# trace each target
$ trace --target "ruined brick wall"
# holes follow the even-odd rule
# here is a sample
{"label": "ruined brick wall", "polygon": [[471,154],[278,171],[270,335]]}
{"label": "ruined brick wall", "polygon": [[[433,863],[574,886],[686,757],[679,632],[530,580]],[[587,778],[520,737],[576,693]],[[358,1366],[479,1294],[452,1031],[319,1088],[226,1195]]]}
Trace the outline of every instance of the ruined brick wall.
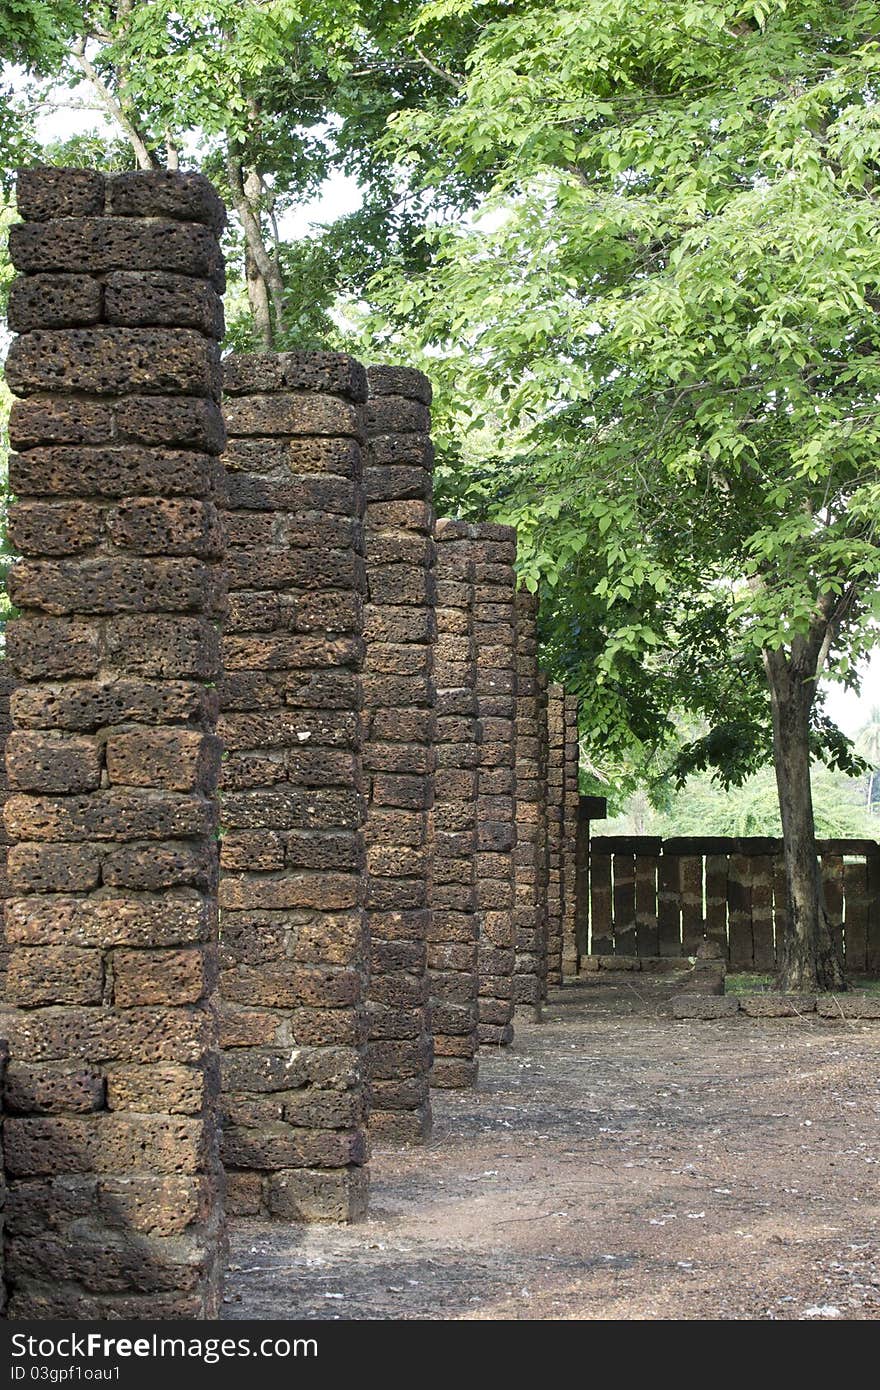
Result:
{"label": "ruined brick wall", "polygon": [[475,566],[474,607],[474,640],[477,663],[476,687],[481,746],[478,780],[476,872],[480,930],[479,959],[479,1038],[481,1043],[508,1044],[513,1038],[513,985],[515,958],[515,921],[516,770],[515,729],[516,705],[516,647],[515,580],[516,532],[510,527],[482,523],[471,528],[471,550]]}
{"label": "ruined brick wall", "polygon": [[477,713],[475,647],[473,633],[474,563],[471,552],[471,528],[467,523],[443,519],[436,522],[436,613],[437,633],[434,666],[436,713],[436,769],[432,823],[433,845],[431,897],[433,911],[428,946],[428,962],[434,1049],[431,1085],[446,1088],[472,1086],[477,1080],[478,973],[477,960],[479,930],[475,868],[477,837],[477,782],[480,752]]}
{"label": "ruined brick wall", "polygon": [[369,1021],[370,1133],[391,1142],[421,1142],[432,1127],[429,1088],[432,1048],[427,969],[427,942],[430,932],[430,818],[434,781],[433,645],[435,636],[432,477],[433,453],[430,438],[430,384],[421,373],[404,368],[371,367],[368,374],[365,547],[367,577],[366,652],[364,671],[365,740],[364,759],[367,800],[367,901],[370,943]]}
{"label": "ruined brick wall", "polygon": [[562,977],[563,916],[564,912],[563,859],[563,842],[565,738],[564,699],[563,687],[557,683],[549,683],[547,689],[547,826],[548,884],[547,893],[548,915],[547,977],[549,986],[559,986]]}
{"label": "ruined brick wall", "polygon": [[579,703],[575,696],[565,693],[563,701],[564,740],[563,745],[563,811],[562,834],[562,948],[561,967],[563,976],[576,976],[579,968],[577,905],[577,825],[579,801],[579,756],[578,725]]}
{"label": "ruined brick wall", "polygon": [[360,720],[363,611],[361,403],[366,399],[366,375],[360,364],[338,353],[231,356],[224,364],[227,449],[229,610],[224,637],[220,732],[226,749],[222,778],[221,971],[224,1145],[231,1211],[284,1219],[351,1220],[364,1213],[366,1197],[364,1064],[366,943],[364,917]]}
{"label": "ruined brick wall", "polygon": [[9,857],[7,1031],[11,1057],[5,1089],[6,1261],[11,1317],[70,1318],[216,1316],[223,1212],[215,1123],[217,1058],[215,1014],[218,741],[215,737],[218,616],[222,600],[221,535],[214,498],[224,429],[218,407],[223,268],[217,238],[225,213],[209,184],[197,174],[137,173],[108,178],[83,170],[36,170],[19,176],[18,203],[24,222],[11,228],[9,251],[21,277],[12,290],[8,320],[19,335],[8,354],[7,381],[17,396],[11,419],[12,545],[23,558],[13,569],[9,594],[23,615],[8,628],[8,655],[17,679],[7,751]]}
{"label": "ruined brick wall", "polygon": [[542,738],[543,702],[537,655],[537,597],[521,589],[516,595],[517,652],[516,739],[516,825],[515,943],[514,1004],[533,1018],[540,1018],[540,1006],[546,991],[547,953],[547,891],[545,853],[546,831],[546,793],[542,764]]}

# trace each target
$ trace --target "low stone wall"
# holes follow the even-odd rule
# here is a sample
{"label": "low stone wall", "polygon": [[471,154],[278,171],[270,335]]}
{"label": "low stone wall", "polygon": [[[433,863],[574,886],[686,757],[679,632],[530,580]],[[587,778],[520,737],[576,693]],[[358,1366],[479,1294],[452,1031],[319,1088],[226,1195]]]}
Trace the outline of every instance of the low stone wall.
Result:
{"label": "low stone wall", "polygon": [[776,994],[771,992],[739,995],[731,994],[717,996],[689,993],[672,998],[673,1016],[681,1020],[700,1020],[711,1021],[738,1017],[777,1018],[789,1019],[818,1016],[825,1020],[841,1020],[880,1021],[880,994],[866,992],[848,991],[844,993],[814,996],[810,995]]}

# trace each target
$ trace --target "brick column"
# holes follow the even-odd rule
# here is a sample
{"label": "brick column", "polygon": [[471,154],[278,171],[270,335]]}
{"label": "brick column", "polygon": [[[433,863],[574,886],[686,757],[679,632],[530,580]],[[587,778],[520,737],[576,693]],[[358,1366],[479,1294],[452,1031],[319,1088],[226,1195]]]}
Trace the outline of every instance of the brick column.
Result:
{"label": "brick column", "polygon": [[476,688],[481,747],[478,781],[476,874],[480,928],[479,963],[479,1040],[485,1044],[508,1044],[513,1038],[513,980],[515,960],[515,908],[516,776],[515,764],[516,654],[515,578],[516,534],[513,528],[491,524],[472,526],[472,553],[475,565],[474,614],[474,639],[477,662]]}
{"label": "brick column", "polygon": [[366,1205],[365,1068],[365,979],[367,952],[363,906],[363,808],[360,736],[363,611],[361,403],[366,399],[366,373],[346,355],[285,353],[230,357],[223,366],[227,425],[229,614],[224,640],[221,731],[226,751],[222,782],[222,939],[223,1149],[232,1211],[282,1219],[348,1221],[362,1215]]}
{"label": "brick column", "polygon": [[514,981],[514,1003],[525,1015],[538,1020],[546,976],[546,886],[544,868],[544,844],[546,833],[541,762],[541,740],[542,696],[537,663],[537,597],[521,589],[516,595],[517,643],[516,750],[516,819],[517,823],[515,905],[516,955]]}
{"label": "brick column", "polygon": [[432,1052],[426,952],[430,925],[429,887],[430,879],[429,817],[433,798],[433,729],[434,557],[429,383],[421,373],[404,368],[376,367],[368,369],[370,398],[367,408],[368,450],[366,477],[367,648],[364,671],[365,735],[364,761],[367,787],[367,899],[370,934],[369,1035],[370,1131],[379,1140],[420,1143],[431,1131],[429,1080]]}
{"label": "brick column", "polygon": [[549,986],[560,986],[562,977],[563,916],[564,911],[562,854],[563,838],[564,778],[564,688],[557,683],[549,683],[547,690],[547,799],[548,889],[548,958],[547,977]]}
{"label": "brick column", "polygon": [[13,570],[9,594],[23,616],[10,626],[7,648],[17,679],[7,751],[10,899],[7,905],[9,1066],[6,1086],[7,1270],[12,1318],[163,1318],[217,1316],[223,1214],[215,1119],[217,1061],[215,1017],[218,741],[215,736],[218,614],[222,601],[221,534],[214,498],[223,429],[218,407],[223,271],[217,237],[225,212],[209,184],[198,175],[141,172],[108,179],[89,171],[44,169],[20,174],[17,199],[24,222],[11,228],[10,251],[21,278],[12,291],[9,322],[19,333],[7,361],[7,381],[18,397],[11,418],[12,544],[24,558]]}
{"label": "brick column", "polygon": [[563,703],[564,741],[563,752],[564,757],[562,843],[562,888],[563,908],[561,969],[563,976],[577,976],[579,968],[579,954],[577,942],[577,824],[579,800],[579,748],[578,725],[579,702],[575,696],[565,693]]}
{"label": "brick column", "polygon": [[[8,793],[8,782],[5,763],[5,748],[11,726],[10,697],[16,685],[9,669],[10,663],[4,660],[0,664],[0,812],[4,808]],[[7,854],[11,842],[2,817],[0,817],[0,1002],[5,998],[5,987],[8,953],[3,925],[6,899],[9,895],[7,867]]]}
{"label": "brick column", "polygon": [[475,1085],[477,1074],[478,977],[477,972],[478,933],[477,894],[475,877],[477,774],[480,756],[475,688],[476,672],[473,620],[474,563],[471,556],[470,525],[461,521],[441,520],[436,523],[437,631],[434,672],[436,689],[436,763],[433,817],[432,916],[428,960],[435,1056],[430,1084],[448,1088]]}
{"label": "brick column", "polygon": [[541,1003],[546,1002],[548,994],[549,949],[551,921],[550,878],[550,830],[548,777],[549,755],[548,720],[548,678],[546,672],[538,670],[538,726],[540,794],[540,832],[539,855],[541,889],[543,897],[541,969],[540,979],[541,993]]}
{"label": "brick column", "polygon": [[5,1168],[2,1139],[2,1125],[5,1107],[3,1099],[8,1061],[8,1046],[4,1038],[0,1042],[0,1318],[6,1318],[6,1285],[4,1251],[6,1194]]}

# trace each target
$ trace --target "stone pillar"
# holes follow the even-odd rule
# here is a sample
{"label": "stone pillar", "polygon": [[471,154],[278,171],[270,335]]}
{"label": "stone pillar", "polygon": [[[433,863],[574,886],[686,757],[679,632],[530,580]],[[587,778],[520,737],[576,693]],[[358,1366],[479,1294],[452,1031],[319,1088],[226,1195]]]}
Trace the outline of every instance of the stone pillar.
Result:
{"label": "stone pillar", "polygon": [[515,959],[515,922],[516,771],[515,766],[516,666],[515,563],[517,535],[512,528],[489,523],[472,526],[472,554],[475,565],[474,612],[474,639],[477,662],[476,689],[481,745],[478,781],[476,874],[480,929],[479,960],[479,1041],[485,1044],[508,1044],[513,1038],[513,983]]}
{"label": "stone pillar", "polygon": [[227,427],[229,615],[224,639],[220,729],[226,750],[222,780],[222,937],[223,1153],[232,1211],[289,1220],[354,1220],[365,1212],[367,1186],[365,1119],[365,987],[367,951],[363,905],[363,806],[360,742],[361,666],[363,657],[362,412],[367,380],[362,366],[341,353],[232,355],[223,365]]}
{"label": "stone pillar", "polygon": [[541,756],[542,695],[537,664],[537,597],[521,589],[516,595],[517,645],[516,748],[516,820],[517,826],[515,900],[515,945],[514,1004],[527,1016],[539,1021],[546,980],[546,886],[544,866],[544,846],[546,831]]}
{"label": "stone pillar", "polygon": [[[0,662],[0,812],[4,808],[8,793],[8,782],[5,763],[5,748],[11,724],[10,699],[15,683],[9,669],[10,663],[4,660]],[[7,854],[11,842],[2,817],[0,817],[0,1002],[5,998],[5,985],[8,957],[4,927],[5,901],[9,895],[7,865]]]}
{"label": "stone pillar", "polygon": [[367,796],[367,902],[370,933],[369,1035],[370,1127],[372,1136],[390,1142],[422,1142],[431,1131],[429,1086],[432,1050],[426,950],[431,918],[429,819],[433,797],[433,729],[434,556],[429,381],[420,373],[406,368],[374,367],[368,370],[366,501],[365,540],[368,596],[364,677],[365,733],[364,760]]}
{"label": "stone pillar", "polygon": [[546,672],[538,670],[538,721],[540,800],[540,833],[539,856],[541,889],[543,893],[541,971],[540,977],[541,1003],[546,1002],[548,995],[549,952],[551,917],[550,886],[549,802],[548,783],[549,751],[548,726],[548,678]]}
{"label": "stone pillar", "polygon": [[549,683],[547,690],[547,735],[548,739],[547,768],[548,920],[548,954],[547,977],[549,986],[561,985],[562,975],[563,915],[564,911],[562,851],[563,841],[564,789],[564,690],[559,683]]}
{"label": "stone pillar", "polygon": [[563,976],[577,976],[579,969],[579,953],[577,941],[577,825],[579,802],[579,737],[578,728],[579,702],[575,696],[565,693],[563,701],[564,741],[563,748],[564,763],[562,841],[562,886],[563,910],[561,967]]}
{"label": "stone pillar", "polygon": [[8,1057],[8,1044],[3,1038],[0,1042],[0,1318],[6,1318],[6,1285],[4,1251],[6,1192],[5,1168],[2,1139],[2,1128],[4,1112],[3,1094],[5,1086]]}
{"label": "stone pillar", "polygon": [[475,870],[477,775],[480,754],[475,689],[476,669],[473,630],[474,567],[470,546],[470,525],[461,521],[441,520],[436,523],[437,631],[434,673],[436,692],[436,765],[433,816],[432,917],[428,947],[428,962],[434,1044],[434,1062],[430,1078],[432,1086],[449,1088],[475,1085],[477,1074],[478,979],[477,975],[478,925]]}
{"label": "stone pillar", "polygon": [[8,354],[7,381],[18,397],[11,416],[12,545],[23,558],[13,569],[9,595],[23,615],[8,628],[8,653],[17,679],[7,751],[9,858],[7,1031],[11,1058],[6,1081],[7,1271],[12,1318],[174,1318],[218,1315],[223,1185],[216,1140],[217,806],[220,749],[215,730],[223,551],[215,499],[223,426],[218,406],[223,267],[217,239],[225,210],[201,175],[154,172],[108,177],[84,170],[38,169],[20,174],[17,200],[24,222],[10,229],[11,260],[23,276],[11,291],[10,324],[20,334]]}

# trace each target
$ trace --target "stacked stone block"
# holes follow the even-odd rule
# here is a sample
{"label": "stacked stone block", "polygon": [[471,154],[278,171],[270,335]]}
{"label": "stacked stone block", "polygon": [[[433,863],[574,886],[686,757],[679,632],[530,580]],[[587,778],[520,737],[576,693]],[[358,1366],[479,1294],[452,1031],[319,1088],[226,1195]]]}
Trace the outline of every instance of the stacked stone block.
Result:
{"label": "stacked stone block", "polygon": [[[8,781],[5,764],[5,751],[7,739],[11,728],[10,698],[14,687],[14,680],[9,670],[9,662],[0,661],[0,812],[4,806],[8,793]],[[8,890],[7,855],[10,844],[10,839],[2,818],[0,818],[0,1000],[5,999],[5,983],[8,955],[3,921]]]}
{"label": "stacked stone block", "polygon": [[217,823],[216,792],[220,753],[215,731],[223,550],[215,496],[224,430],[218,404],[223,267],[217,239],[225,214],[210,185],[198,175],[139,173],[108,178],[82,169],[22,172],[17,202],[24,221],[10,229],[10,254],[22,277],[12,289],[8,322],[17,333],[5,369],[13,392],[10,538],[22,560],[12,570],[9,595],[22,614],[8,629],[8,656],[16,678],[7,751],[10,896],[5,917],[9,954],[5,1027],[11,1058],[5,1083],[6,1269],[12,1318],[167,1318],[217,1315],[223,1210],[216,1130]]}
{"label": "stacked stone block", "polygon": [[557,683],[549,683],[547,690],[547,778],[548,930],[547,978],[550,986],[560,986],[562,977],[563,921],[564,914],[563,851],[563,830],[565,783],[565,720],[563,687]]}
{"label": "stacked stone block", "polygon": [[577,898],[577,828],[579,797],[579,745],[578,726],[579,702],[575,696],[565,693],[563,700],[564,741],[563,750],[562,863],[562,948],[561,967],[563,976],[576,976],[579,969]]}
{"label": "stacked stone block", "polygon": [[548,995],[549,952],[551,920],[550,881],[550,805],[548,781],[549,756],[548,709],[548,678],[546,672],[539,670],[538,675],[539,704],[538,711],[539,759],[539,773],[541,785],[541,839],[539,849],[541,878],[543,889],[543,905],[542,924],[543,932],[541,976],[541,1003],[546,1002]]}
{"label": "stacked stone block", "polygon": [[8,1046],[5,1040],[0,1040],[0,1319],[6,1316],[6,1284],[4,1260],[6,1189],[5,1169],[2,1138],[2,1126],[4,1110],[3,1098],[8,1060]]}
{"label": "stacked stone block", "polygon": [[543,715],[542,691],[537,662],[537,597],[521,589],[516,596],[517,644],[516,747],[516,819],[515,946],[514,1001],[516,1008],[534,1019],[540,1019],[540,1006],[546,990],[547,892],[545,861],[546,821],[545,794],[542,765],[541,726]]}
{"label": "stacked stone block", "polygon": [[363,803],[360,743],[361,669],[363,656],[362,413],[367,378],[362,367],[346,355],[285,353],[230,357],[223,365],[227,429],[229,611],[222,648],[221,731],[225,749],[222,779],[221,929],[224,1156],[232,1211],[281,1219],[347,1221],[364,1214],[367,1186],[364,1082],[366,943],[363,903]]}
{"label": "stacked stone block", "polygon": [[432,912],[428,944],[428,964],[435,1057],[430,1079],[432,1086],[450,1088],[474,1085],[477,1078],[478,983],[477,978],[478,924],[475,867],[477,835],[477,782],[480,752],[477,713],[475,649],[473,631],[474,564],[471,554],[471,526],[461,521],[439,520],[436,524],[436,612],[437,632],[434,667],[436,711],[436,759],[434,805],[432,815]]}
{"label": "stacked stone block", "polygon": [[513,1038],[515,940],[516,753],[515,742],[516,694],[515,531],[510,527],[482,523],[472,528],[472,551],[475,567],[474,606],[474,642],[477,660],[476,691],[481,743],[478,782],[476,875],[479,916],[479,1041],[484,1044],[508,1044]]}
{"label": "stacked stone block", "polygon": [[405,368],[372,367],[368,373],[365,545],[368,600],[366,614],[367,649],[364,670],[367,879],[367,903],[370,939],[369,1029],[370,1127],[372,1135],[390,1142],[421,1142],[431,1128],[429,1080],[432,1050],[426,947],[430,932],[430,822],[434,775],[433,646],[435,636],[432,477],[433,452],[430,437],[430,384],[421,373]]}

